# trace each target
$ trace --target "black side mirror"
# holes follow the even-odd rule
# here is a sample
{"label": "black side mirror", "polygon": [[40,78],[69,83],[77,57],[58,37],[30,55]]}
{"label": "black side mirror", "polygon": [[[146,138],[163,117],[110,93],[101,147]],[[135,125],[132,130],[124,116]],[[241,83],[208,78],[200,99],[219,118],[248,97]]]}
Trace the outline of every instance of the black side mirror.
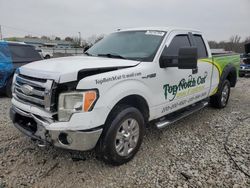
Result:
{"label": "black side mirror", "polygon": [[161,56],[159,61],[160,65],[160,68],[173,67],[178,67],[178,57],[176,56]]}
{"label": "black side mirror", "polygon": [[196,69],[197,67],[198,55],[198,51],[197,47],[183,47],[185,48],[181,48],[179,49],[178,60],[178,68],[181,69]]}

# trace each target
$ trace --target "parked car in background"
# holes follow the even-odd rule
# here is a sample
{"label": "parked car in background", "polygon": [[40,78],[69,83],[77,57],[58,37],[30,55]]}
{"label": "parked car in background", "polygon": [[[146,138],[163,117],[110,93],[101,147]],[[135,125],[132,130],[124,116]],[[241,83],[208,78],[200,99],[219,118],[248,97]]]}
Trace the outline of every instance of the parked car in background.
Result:
{"label": "parked car in background", "polygon": [[240,59],[242,59],[239,72],[239,76],[242,77],[248,75],[250,75],[250,43],[246,44],[245,45],[245,54],[243,54],[242,58]]}
{"label": "parked car in background", "polygon": [[250,64],[241,64],[240,66],[239,75],[240,77],[244,77],[245,76],[250,75]]}
{"label": "parked car in background", "polygon": [[39,53],[37,52],[33,46],[22,43],[12,42],[0,41],[0,91],[5,93],[8,97],[12,96],[11,88],[13,76],[16,69],[21,66],[31,62],[41,60],[43,59]]}
{"label": "parked car in background", "polygon": [[47,50],[43,49],[37,49],[37,50],[41,56],[45,59],[49,59],[53,57],[53,53]]}

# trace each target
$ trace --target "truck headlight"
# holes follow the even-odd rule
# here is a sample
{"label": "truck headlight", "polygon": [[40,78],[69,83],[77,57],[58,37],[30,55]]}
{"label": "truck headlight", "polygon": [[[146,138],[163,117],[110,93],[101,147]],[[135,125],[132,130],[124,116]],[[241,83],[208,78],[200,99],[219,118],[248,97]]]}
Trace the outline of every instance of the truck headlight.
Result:
{"label": "truck headlight", "polygon": [[86,112],[91,111],[97,99],[97,91],[95,90],[89,90],[91,91],[77,92],[78,91],[74,92],[62,93],[59,95],[58,112],[58,120],[61,121],[69,121],[70,118],[73,113],[80,112]]}

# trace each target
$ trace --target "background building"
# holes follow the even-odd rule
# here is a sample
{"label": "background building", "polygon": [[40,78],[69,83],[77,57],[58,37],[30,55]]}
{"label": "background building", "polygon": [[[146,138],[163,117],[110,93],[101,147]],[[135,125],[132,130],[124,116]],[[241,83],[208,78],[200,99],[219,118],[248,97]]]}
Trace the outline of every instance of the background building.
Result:
{"label": "background building", "polygon": [[72,48],[73,44],[74,43],[70,41],[58,40],[52,40],[37,38],[16,38],[16,41],[19,42],[23,42],[27,44],[29,44],[35,46],[36,49],[46,48],[63,49],[68,49]]}

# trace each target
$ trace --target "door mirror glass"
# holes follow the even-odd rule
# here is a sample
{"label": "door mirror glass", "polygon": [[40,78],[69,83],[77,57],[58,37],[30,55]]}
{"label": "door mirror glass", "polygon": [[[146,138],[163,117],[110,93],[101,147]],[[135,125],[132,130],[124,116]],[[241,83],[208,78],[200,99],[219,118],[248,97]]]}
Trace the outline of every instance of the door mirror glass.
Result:
{"label": "door mirror glass", "polygon": [[160,63],[160,68],[172,67],[176,67],[178,66],[178,62],[177,58],[178,60],[177,56],[173,57],[175,56],[161,56],[159,61]]}

